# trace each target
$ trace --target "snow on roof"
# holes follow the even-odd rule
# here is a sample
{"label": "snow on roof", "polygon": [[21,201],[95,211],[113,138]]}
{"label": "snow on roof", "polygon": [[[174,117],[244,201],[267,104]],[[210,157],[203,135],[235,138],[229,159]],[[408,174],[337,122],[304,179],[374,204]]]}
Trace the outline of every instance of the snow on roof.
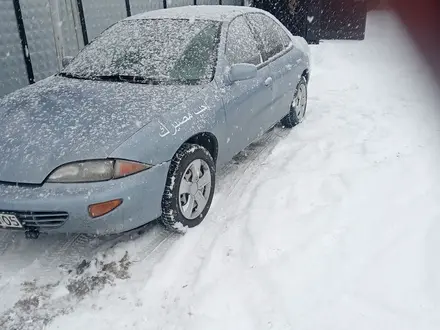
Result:
{"label": "snow on roof", "polygon": [[261,10],[255,8],[238,6],[214,5],[198,5],[196,6],[184,6],[150,11],[127,18],[127,20],[146,19],[171,18],[178,19],[199,19],[221,21],[229,21],[238,16],[245,13],[256,12],[260,12]]}

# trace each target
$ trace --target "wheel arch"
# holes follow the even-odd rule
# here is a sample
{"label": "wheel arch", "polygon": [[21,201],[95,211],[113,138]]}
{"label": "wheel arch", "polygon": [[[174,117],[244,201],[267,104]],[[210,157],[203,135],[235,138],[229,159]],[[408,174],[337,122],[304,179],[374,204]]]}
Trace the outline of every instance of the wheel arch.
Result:
{"label": "wheel arch", "polygon": [[218,145],[218,141],[216,137],[213,133],[207,132],[202,132],[194,135],[185,141],[184,144],[196,144],[201,146],[207,149],[210,153],[213,159],[215,164],[217,163],[219,147]]}
{"label": "wheel arch", "polygon": [[308,69],[305,69],[301,75],[302,78],[303,76],[308,84],[310,78],[310,74]]}

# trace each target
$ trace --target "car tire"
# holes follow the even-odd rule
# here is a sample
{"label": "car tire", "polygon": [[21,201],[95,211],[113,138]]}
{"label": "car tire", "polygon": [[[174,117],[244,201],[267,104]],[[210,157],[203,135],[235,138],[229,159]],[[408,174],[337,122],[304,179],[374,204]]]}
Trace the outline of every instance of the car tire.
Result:
{"label": "car tire", "polygon": [[294,98],[291,104],[289,113],[280,121],[282,125],[287,128],[292,128],[296,126],[303,121],[307,108],[307,81],[304,76],[302,76],[297,86],[295,91]]}
{"label": "car tire", "polygon": [[171,162],[164,193],[162,201],[162,223],[169,229],[176,232],[182,233],[186,232],[187,228],[192,228],[198,226],[204,219],[210,208],[212,202],[215,186],[215,163],[212,156],[208,150],[200,145],[192,144],[184,144],[175,155]]}

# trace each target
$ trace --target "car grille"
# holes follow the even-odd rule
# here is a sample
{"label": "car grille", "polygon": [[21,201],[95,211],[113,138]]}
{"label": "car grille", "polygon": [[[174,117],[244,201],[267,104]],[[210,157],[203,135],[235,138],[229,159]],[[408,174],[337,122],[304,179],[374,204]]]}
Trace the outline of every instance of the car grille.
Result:
{"label": "car grille", "polygon": [[49,229],[61,227],[67,220],[69,216],[67,212],[19,212],[15,211],[9,213],[15,214],[25,228],[36,228]]}

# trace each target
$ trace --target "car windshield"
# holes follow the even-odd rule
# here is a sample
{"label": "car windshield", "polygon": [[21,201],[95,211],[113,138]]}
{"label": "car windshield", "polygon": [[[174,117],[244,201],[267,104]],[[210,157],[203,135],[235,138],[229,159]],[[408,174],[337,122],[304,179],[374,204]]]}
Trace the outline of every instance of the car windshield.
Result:
{"label": "car windshield", "polygon": [[60,74],[66,77],[85,79],[128,81],[142,83],[156,83],[199,84],[211,81],[215,72],[219,39],[220,22],[205,20],[167,19],[150,19],[146,20],[128,20],[115,24],[104,32],[83,50]]}

